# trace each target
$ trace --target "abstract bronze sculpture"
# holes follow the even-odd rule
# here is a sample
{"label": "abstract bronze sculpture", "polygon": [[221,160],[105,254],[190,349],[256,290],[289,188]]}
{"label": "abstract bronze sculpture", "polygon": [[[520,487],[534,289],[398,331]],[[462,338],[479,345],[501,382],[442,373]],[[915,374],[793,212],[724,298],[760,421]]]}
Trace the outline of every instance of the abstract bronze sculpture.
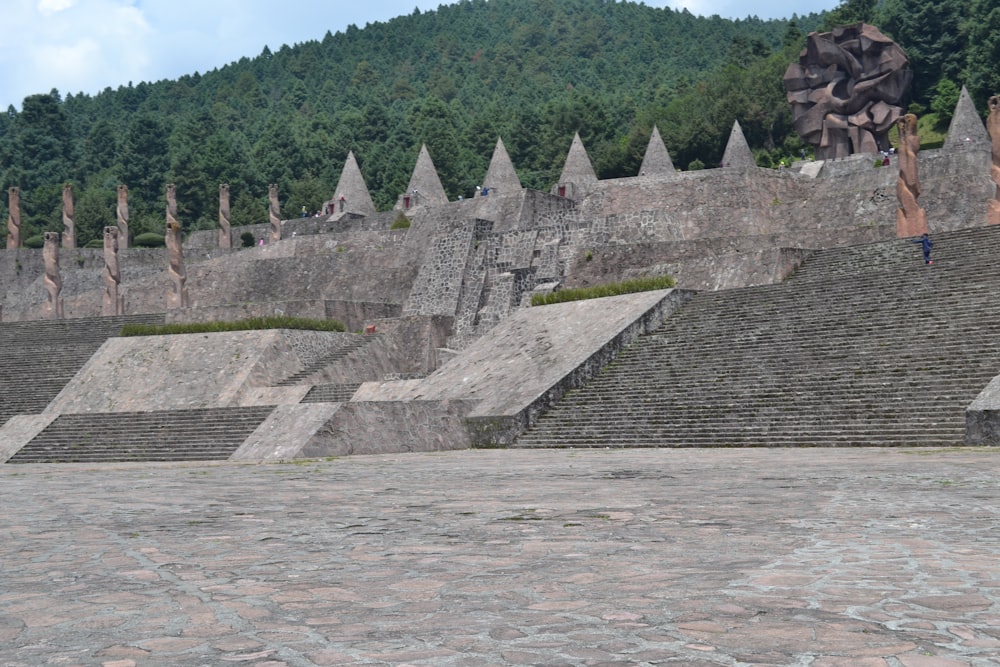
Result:
{"label": "abstract bronze sculpture", "polygon": [[907,67],[908,61],[901,48],[872,25],[859,23],[840,27],[825,33],[809,33],[806,49],[801,52],[799,62],[789,65],[784,76],[787,98],[792,106],[793,126],[805,141],[814,146],[816,159],[833,159],[856,153],[877,153],[890,147],[887,134],[904,110],[898,106],[911,82],[912,73]]}

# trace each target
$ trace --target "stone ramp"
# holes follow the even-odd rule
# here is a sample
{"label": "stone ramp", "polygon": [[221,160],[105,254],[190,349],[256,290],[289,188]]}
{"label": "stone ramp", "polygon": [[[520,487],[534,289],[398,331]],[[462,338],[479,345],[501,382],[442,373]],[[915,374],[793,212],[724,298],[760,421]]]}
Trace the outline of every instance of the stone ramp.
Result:
{"label": "stone ramp", "polygon": [[965,441],[965,409],[1000,370],[1000,301],[995,297],[1000,278],[1000,228],[978,228],[934,235],[934,266],[924,266],[919,247],[904,240],[816,252],[785,284],[698,294],[655,332],[639,339],[587,386],[569,393],[516,442],[520,447],[713,446],[884,446],[957,444]]}
{"label": "stone ramp", "polygon": [[271,412],[274,406],[251,406],[232,408],[210,408],[145,412],[62,414],[7,460],[9,464],[43,463],[153,462],[227,460]]}
{"label": "stone ramp", "polygon": [[259,330],[132,337],[109,340],[79,371],[47,408],[45,412],[64,413],[93,412],[139,412],[178,409],[297,403],[308,387],[275,387],[276,383],[326,353],[329,347],[354,335],[333,332],[273,329]]}
{"label": "stone ramp", "polygon": [[0,348],[4,351],[0,358],[0,427],[12,416],[20,414],[39,414],[45,408],[108,339],[117,336],[125,323],[163,324],[164,314],[153,314],[38,321],[0,322]]}
{"label": "stone ramp", "polygon": [[364,383],[352,397],[352,402],[463,401],[473,405],[466,417],[472,446],[493,447],[508,445],[557,398],[590,378],[618,354],[619,350],[643,333],[657,327],[664,317],[691,296],[689,292],[670,289],[562,303],[519,310],[433,373],[422,379]]}

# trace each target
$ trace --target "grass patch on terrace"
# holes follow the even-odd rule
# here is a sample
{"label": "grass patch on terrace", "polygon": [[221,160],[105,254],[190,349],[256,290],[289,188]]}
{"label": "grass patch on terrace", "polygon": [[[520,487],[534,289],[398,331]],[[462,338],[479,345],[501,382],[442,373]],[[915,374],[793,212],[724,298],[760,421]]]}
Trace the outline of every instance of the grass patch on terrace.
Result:
{"label": "grass patch on terrace", "polygon": [[621,295],[640,292],[673,288],[677,282],[672,276],[664,275],[664,276],[640,278],[614,283],[583,288],[561,290],[546,294],[536,294],[532,296],[531,306],[549,305],[564,302]]}
{"label": "grass patch on terrace", "polygon": [[337,320],[323,320],[282,316],[269,316],[233,321],[205,322],[201,323],[170,323],[161,325],[132,323],[123,326],[119,335],[123,337],[200,333],[208,333],[234,331],[278,329],[292,329],[342,332],[346,331],[345,325]]}

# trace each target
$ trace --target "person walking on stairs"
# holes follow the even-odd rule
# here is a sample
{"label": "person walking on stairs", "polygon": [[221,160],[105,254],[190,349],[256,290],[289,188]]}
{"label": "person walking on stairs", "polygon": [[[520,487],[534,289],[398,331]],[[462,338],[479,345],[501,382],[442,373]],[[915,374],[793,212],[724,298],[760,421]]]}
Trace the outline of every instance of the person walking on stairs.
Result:
{"label": "person walking on stairs", "polygon": [[912,240],[911,243],[921,243],[924,260],[926,265],[930,265],[934,263],[931,259],[931,251],[933,243],[926,232],[920,238]]}

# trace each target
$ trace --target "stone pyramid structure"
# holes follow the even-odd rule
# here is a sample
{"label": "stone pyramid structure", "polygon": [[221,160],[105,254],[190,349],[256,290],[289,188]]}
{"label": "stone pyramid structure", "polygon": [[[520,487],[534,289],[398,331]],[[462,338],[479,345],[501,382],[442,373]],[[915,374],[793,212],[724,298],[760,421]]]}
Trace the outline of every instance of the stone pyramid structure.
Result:
{"label": "stone pyramid structure", "polygon": [[598,178],[578,132],[574,136],[564,167],[559,179],[559,183],[573,183],[579,185],[585,185],[597,182]]}
{"label": "stone pyramid structure", "polygon": [[991,141],[988,133],[965,86],[963,86],[955,109],[943,147],[946,151],[966,147],[979,147],[991,145]]}
{"label": "stone pyramid structure", "polygon": [[338,215],[352,213],[367,216],[376,214],[376,209],[353,152],[350,150],[333,197],[326,205],[328,212]]}
{"label": "stone pyramid structure", "polygon": [[404,197],[408,195],[413,198],[410,201],[412,206],[418,205],[422,206],[448,204],[448,198],[436,170],[426,145],[422,145]]}
{"label": "stone pyramid structure", "polygon": [[671,158],[658,130],[658,128],[655,124],[639,171],[639,176],[663,175],[675,174],[676,171]]}
{"label": "stone pyramid structure", "polygon": [[[523,189],[508,153],[503,143],[502,138],[498,138],[490,163],[481,187],[491,193],[495,191],[500,194],[515,192]],[[482,194],[481,191],[477,191],[477,196]]]}
{"label": "stone pyramid structure", "polygon": [[740,125],[737,119],[734,123],[731,132],[722,160],[722,166],[736,168],[745,169],[756,166],[756,162]]}

